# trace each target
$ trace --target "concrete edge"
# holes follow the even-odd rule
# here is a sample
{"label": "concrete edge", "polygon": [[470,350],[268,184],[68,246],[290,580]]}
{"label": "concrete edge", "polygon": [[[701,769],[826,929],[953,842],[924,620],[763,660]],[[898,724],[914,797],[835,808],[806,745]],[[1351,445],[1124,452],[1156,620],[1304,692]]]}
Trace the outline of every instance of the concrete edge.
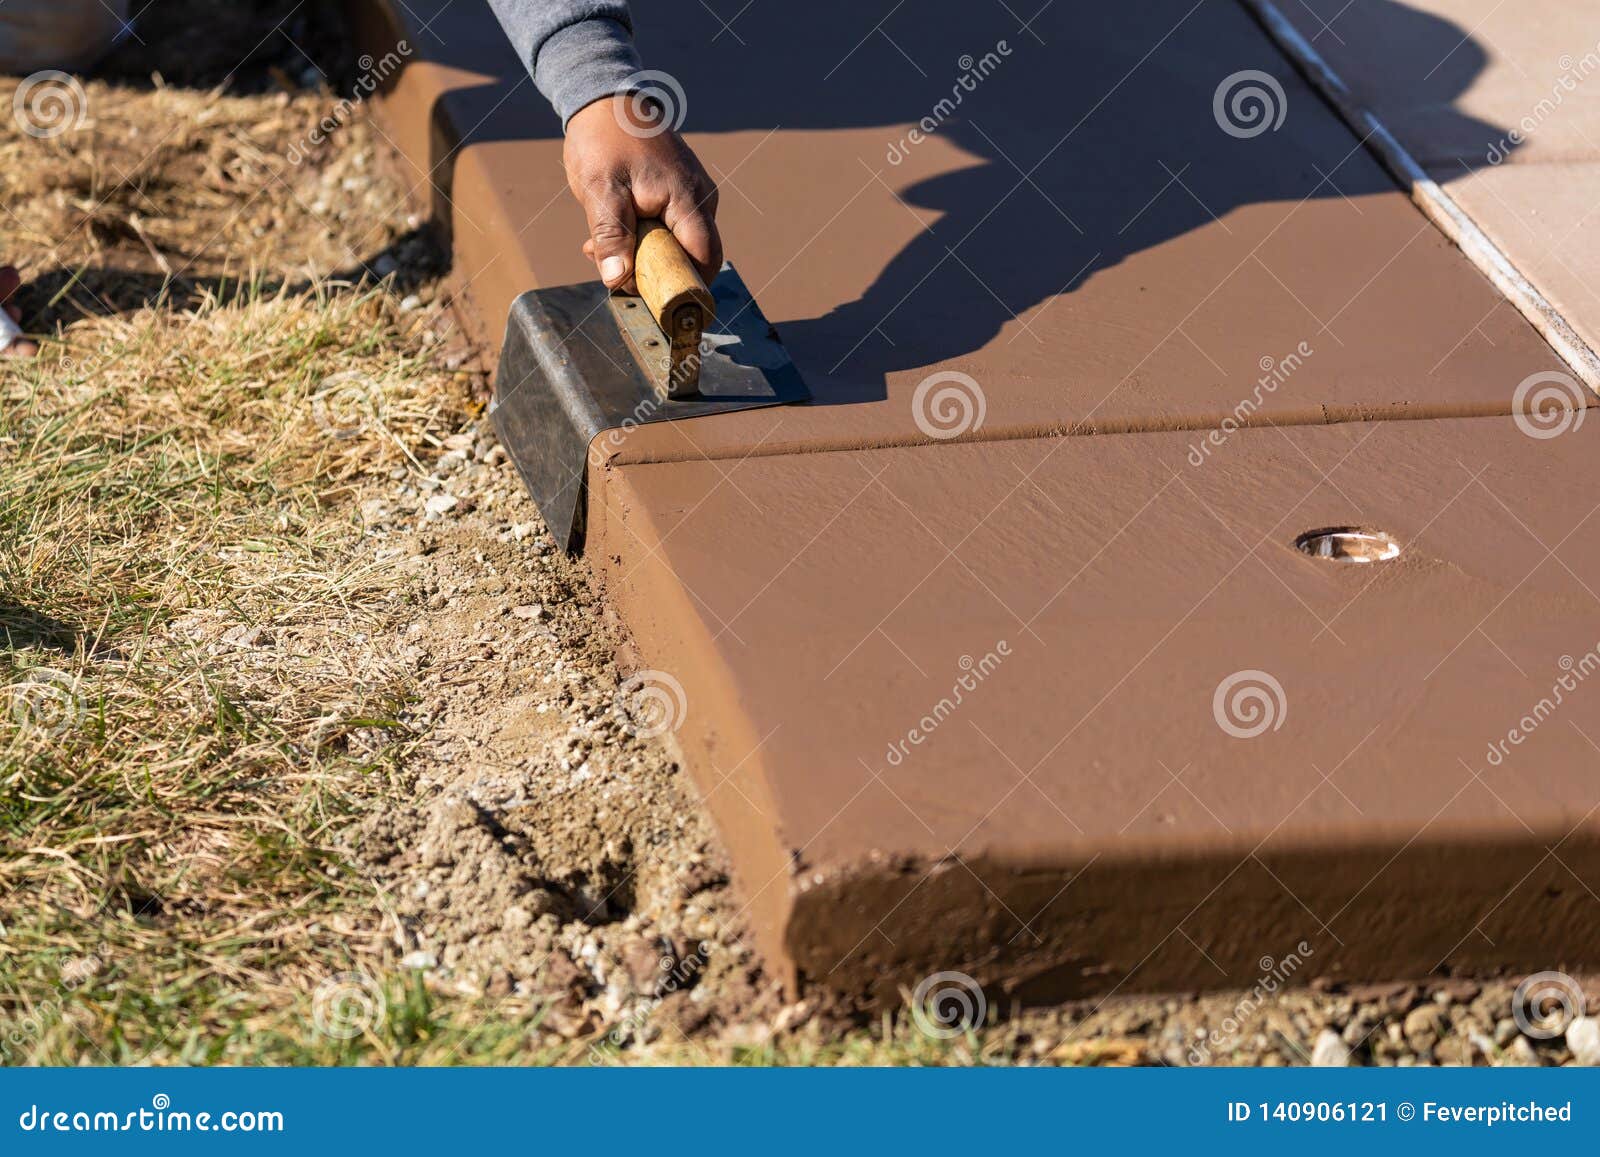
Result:
{"label": "concrete edge", "polygon": [[[797,977],[782,937],[794,907],[794,859],[769,817],[777,814],[760,752],[765,742],[741,707],[738,688],[714,641],[711,627],[661,549],[666,536],[637,499],[624,474],[614,470],[605,485],[590,487],[588,544],[592,573],[602,593],[614,608],[625,602],[631,612],[623,621],[631,644],[647,663],[652,656],[672,655],[680,659],[669,673],[642,667],[632,677],[677,686],[682,707],[667,737],[675,744],[681,765],[729,853],[730,867],[742,901],[740,913],[766,964],[790,993],[798,992]],[[626,558],[636,560],[631,570],[622,570]],[[628,586],[627,598],[618,598],[621,585]]]}

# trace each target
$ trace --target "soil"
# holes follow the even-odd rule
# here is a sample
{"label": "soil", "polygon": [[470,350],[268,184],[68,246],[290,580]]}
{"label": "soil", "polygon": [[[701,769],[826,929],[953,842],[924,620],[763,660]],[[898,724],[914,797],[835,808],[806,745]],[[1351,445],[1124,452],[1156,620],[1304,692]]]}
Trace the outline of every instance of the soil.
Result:
{"label": "soil", "polygon": [[[1430,982],[1366,984],[1337,989],[1321,986],[1209,994],[1205,996],[1127,997],[1024,1016],[1019,1025],[1019,1055],[1062,1063],[1113,1064],[1288,1066],[1314,1063],[1410,1067],[1436,1065],[1546,1066],[1572,1062],[1558,1022],[1526,1033],[1514,1013],[1517,985],[1509,981],[1479,982],[1436,980]],[[1586,985],[1592,1010],[1600,987],[1591,977]]]}
{"label": "soil", "polygon": [[373,816],[351,848],[391,897],[397,951],[458,992],[552,1003],[545,1024],[566,1038],[617,1029],[600,1044],[708,1033],[776,1010],[776,994],[742,940],[742,907],[729,885],[725,858],[664,741],[640,737],[617,690],[622,635],[592,595],[583,566],[555,549],[502,450],[483,428],[453,438],[434,472],[443,484],[430,494],[408,486],[362,505],[371,532],[402,563],[414,596],[426,609],[396,639],[418,666],[416,725],[427,737],[406,762],[414,781],[415,805]]}

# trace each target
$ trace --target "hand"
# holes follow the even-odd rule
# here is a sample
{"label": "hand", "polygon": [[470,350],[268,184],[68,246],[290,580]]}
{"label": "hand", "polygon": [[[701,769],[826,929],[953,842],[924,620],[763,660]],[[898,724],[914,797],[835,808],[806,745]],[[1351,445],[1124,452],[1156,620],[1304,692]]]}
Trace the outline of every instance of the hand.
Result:
{"label": "hand", "polygon": [[631,99],[611,97],[590,103],[571,117],[566,130],[564,161],[570,188],[586,212],[590,234],[582,249],[596,264],[607,287],[633,291],[636,222],[640,218],[658,217],[671,231],[709,284],[722,264],[721,242],[714,220],[718,201],[717,188],[681,136],[659,121],[651,123]]}
{"label": "hand", "polygon": [[[20,277],[14,267],[6,266],[0,269],[0,308],[4,308],[13,321],[20,321],[20,312],[16,306],[8,304],[11,297],[20,286]],[[18,338],[1,352],[0,356],[32,357],[38,353],[38,346],[30,340]]]}

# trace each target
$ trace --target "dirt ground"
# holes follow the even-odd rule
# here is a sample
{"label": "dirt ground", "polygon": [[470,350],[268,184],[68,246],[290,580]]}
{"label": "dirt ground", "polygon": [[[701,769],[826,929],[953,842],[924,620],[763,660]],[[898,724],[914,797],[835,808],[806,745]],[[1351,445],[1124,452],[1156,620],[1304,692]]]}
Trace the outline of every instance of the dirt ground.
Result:
{"label": "dirt ground", "polygon": [[386,161],[386,142],[363,110],[298,164],[288,159],[338,97],[346,44],[333,18],[293,3],[157,0],[131,44],[82,86],[88,115],[78,130],[47,139],[0,126],[1,255],[24,270],[26,327],[47,342],[38,364],[0,368],[0,667],[10,708],[0,722],[0,1055],[8,1063],[1308,1063],[1566,1063],[1563,1036],[1515,1017],[1513,984],[1418,984],[1134,998],[1030,1012],[983,1001],[982,1024],[948,1024],[920,1009],[869,1022],[782,995],[747,945],[740,897],[686,778],[626,683],[627,638],[595,597],[582,565],[556,551],[481,412],[484,372],[451,318],[442,255]]}
{"label": "dirt ground", "polygon": [[463,992],[545,1006],[543,1024],[564,1038],[634,1044],[665,1031],[679,1038],[715,1031],[772,1009],[774,995],[741,942],[738,906],[712,834],[662,744],[642,736],[620,687],[614,657],[623,642],[590,592],[580,568],[556,551],[491,434],[480,423],[434,466],[444,485],[432,492],[408,486],[362,505],[374,534],[390,533],[425,615],[405,625],[396,640],[418,666],[416,725],[428,733],[409,758],[417,804],[374,814],[353,836],[352,847],[393,903],[397,949]]}
{"label": "dirt ground", "polygon": [[[478,411],[487,387],[436,283],[445,261],[386,163],[385,143],[362,109],[321,147],[305,144],[336,98],[340,28],[294,4],[157,4],[141,25],[147,44],[126,46],[74,95],[84,113],[75,130],[42,138],[9,125],[0,145],[6,258],[23,269],[26,326],[48,338],[37,365],[6,367],[3,613],[12,683],[5,781],[19,795],[6,818],[3,923],[10,1060],[162,1059],[248,979],[263,981],[241,1012],[312,1045],[277,1057],[395,1056],[417,1020],[461,1019],[423,1043],[428,1058],[608,1052],[671,1033],[704,1035],[765,1010],[775,997],[746,951],[719,852],[664,746],[645,737],[618,693],[617,638],[590,594],[581,568],[555,551]],[[216,42],[160,35],[226,11]],[[214,712],[246,734],[195,739]],[[173,987],[186,995],[154,1016],[142,1003]],[[156,810],[130,780],[155,779]]]}

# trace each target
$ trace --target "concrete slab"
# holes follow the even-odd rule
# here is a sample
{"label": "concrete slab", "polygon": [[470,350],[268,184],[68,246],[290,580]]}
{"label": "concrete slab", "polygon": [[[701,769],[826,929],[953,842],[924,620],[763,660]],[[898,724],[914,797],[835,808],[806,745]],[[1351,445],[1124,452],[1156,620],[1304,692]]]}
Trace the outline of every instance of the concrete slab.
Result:
{"label": "concrete slab", "polygon": [[[1050,5],[1025,28],[1004,9],[947,4],[870,16],[855,6],[640,5],[645,55],[691,93],[687,128],[720,179],[728,250],[788,339],[822,404],[635,431],[591,477],[589,556],[657,680],[684,693],[676,737],[733,854],[768,961],[791,978],[882,1003],[930,971],[956,967],[1025,1000],[1112,990],[1255,983],[1266,957],[1296,952],[1306,976],[1371,976],[1600,962],[1597,894],[1600,703],[1583,682],[1599,664],[1600,614],[1587,582],[1600,550],[1585,474],[1599,426],[1558,411],[1559,437],[1535,439],[1505,415],[1521,382],[1561,368],[1540,340],[1411,206],[1231,0],[1161,1],[1132,10]],[[408,36],[418,52],[383,103],[397,140],[452,229],[460,290],[491,338],[515,292],[584,276],[577,212],[562,189],[554,127],[482,7],[410,0],[386,34]],[[1281,88],[1288,115],[1276,132],[1229,134],[1212,110],[1225,80],[1255,69]],[[1392,532],[1406,548],[1394,562],[1342,567],[1294,551],[1299,532],[1352,522]],[[985,416],[953,442],[914,401],[924,380],[944,372],[970,375]],[[970,90],[958,81],[991,52],[1001,60]],[[1556,708],[1539,706],[1564,675],[1576,681]],[[1280,427],[1208,433],[1226,418]]]}
{"label": "concrete slab", "polygon": [[[711,9],[695,3],[648,5],[637,14],[645,56],[689,93],[685,129],[719,181],[727,249],[788,343],[820,404],[633,431],[618,443],[617,461],[662,461],[927,442],[961,428],[963,409],[933,414],[919,387],[933,374],[959,373],[983,420],[960,436],[988,438],[1215,426],[1245,404],[1251,422],[1316,422],[1386,413],[1431,416],[1509,412],[1516,383],[1556,363],[1537,336],[1426,222],[1233,0],[1163,0],[1136,13],[1050,6],[1023,30],[1006,12],[953,4],[875,19],[846,3],[825,20],[777,6],[748,8],[726,33]],[[426,163],[415,140],[396,139],[449,193],[460,279],[479,314],[497,320],[520,290],[593,276],[578,251],[582,217],[565,192],[554,125],[485,11],[436,1],[400,10],[423,63],[405,70],[387,104],[394,119],[434,125]],[[1214,99],[1228,77],[1254,68],[1284,91],[1285,118],[1278,130],[1251,136],[1218,121]]]}
{"label": "concrete slab", "polygon": [[[681,742],[740,864],[771,958],[791,961],[802,980],[886,998],[931,970],[962,969],[1028,998],[1252,981],[1258,958],[1312,944],[1308,974],[1371,977],[1600,959],[1596,825],[1600,799],[1600,683],[1589,687],[1600,630],[1600,506],[1588,478],[1600,426],[1539,441],[1508,420],[1463,420],[1241,432],[1206,456],[1190,434],[1147,434],[624,467],[610,471],[592,556],[649,661],[686,689]],[[1405,546],[1400,559],[1363,567],[1312,559],[1293,547],[1300,532],[1348,523],[1389,531]]]}
{"label": "concrete slab", "polygon": [[[1593,7],[1568,0],[1292,0],[1277,7],[1337,70],[1358,98],[1377,113],[1424,165],[1450,175],[1504,160],[1514,164],[1575,160],[1600,161],[1600,87],[1589,82],[1600,72],[1600,36]],[[1507,139],[1514,129],[1520,140]]]}
{"label": "concrete slab", "polygon": [[1591,287],[1600,279],[1600,248],[1594,242],[1595,174],[1600,162],[1600,42],[1592,9],[1558,0],[1535,0],[1510,6],[1491,0],[1354,0],[1308,0],[1276,6],[1351,89],[1356,101],[1379,117],[1414,158],[1559,313],[1589,350],[1600,349],[1600,301]]}
{"label": "concrete slab", "polygon": [[1485,230],[1593,348],[1600,348],[1600,211],[1596,190],[1600,188],[1600,162],[1565,161],[1559,164],[1507,165],[1477,171],[1451,184],[1450,195]]}

